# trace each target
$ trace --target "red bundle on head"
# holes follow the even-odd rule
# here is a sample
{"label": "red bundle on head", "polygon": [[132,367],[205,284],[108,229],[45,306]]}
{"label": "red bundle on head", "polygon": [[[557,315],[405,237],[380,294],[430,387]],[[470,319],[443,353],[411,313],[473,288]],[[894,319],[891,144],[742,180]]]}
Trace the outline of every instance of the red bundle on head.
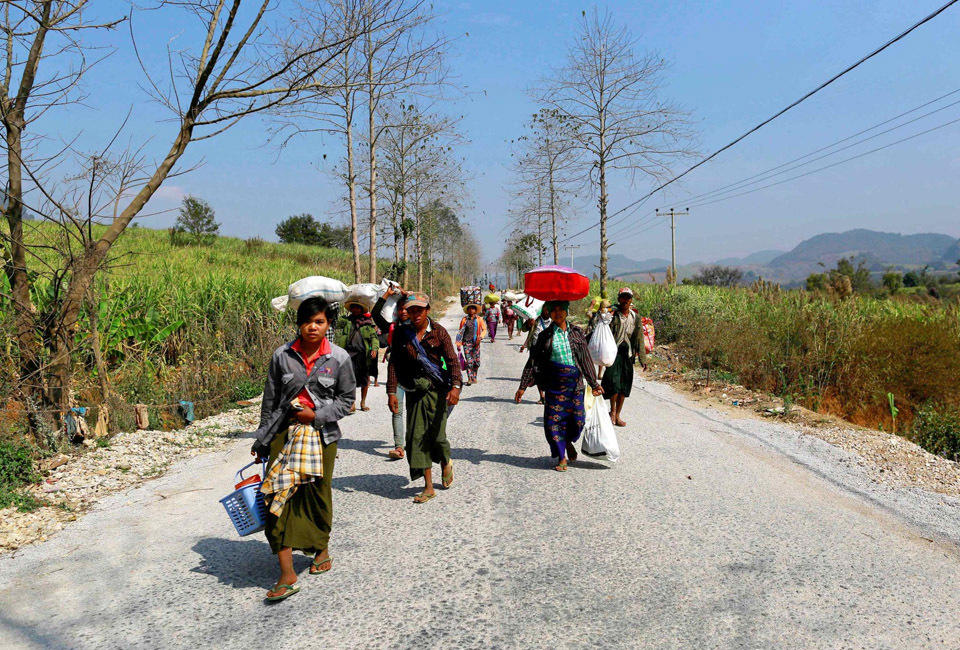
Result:
{"label": "red bundle on head", "polygon": [[585,276],[570,268],[561,266],[543,266],[530,271],[525,274],[525,291],[527,295],[540,300],[547,301],[559,300],[564,301],[570,301],[582,299],[589,294],[589,279]]}

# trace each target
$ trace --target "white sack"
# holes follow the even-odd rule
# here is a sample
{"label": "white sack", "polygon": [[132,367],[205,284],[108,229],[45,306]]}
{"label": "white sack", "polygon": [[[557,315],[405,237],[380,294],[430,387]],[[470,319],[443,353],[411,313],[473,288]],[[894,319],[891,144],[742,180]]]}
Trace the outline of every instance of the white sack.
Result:
{"label": "white sack", "polygon": [[511,291],[505,291],[503,294],[503,299],[508,301],[515,302],[522,300],[525,296],[524,294]]}
{"label": "white sack", "polygon": [[610,327],[611,317],[610,313],[606,313],[598,316],[596,325],[588,343],[588,350],[592,360],[595,365],[607,367],[611,366],[616,359],[617,353],[617,346]]}
{"label": "white sack", "polygon": [[365,283],[350,285],[347,289],[347,293],[342,302],[346,305],[350,303],[357,303],[363,306],[366,311],[370,311],[381,294],[380,290],[381,284]]}
{"label": "white sack", "polygon": [[523,320],[538,318],[545,302],[526,296],[513,305],[513,308]]}
{"label": "white sack", "polygon": [[617,462],[621,455],[614,427],[610,419],[605,400],[601,397],[595,397],[593,406],[586,414],[581,451],[588,456],[595,457],[606,456],[606,459],[612,462]]}
{"label": "white sack", "polygon": [[289,285],[287,296],[280,296],[271,300],[271,305],[280,312],[286,309],[296,310],[304,300],[314,297],[323,297],[329,302],[333,303],[342,301],[347,292],[347,287],[341,281],[322,276],[309,276]]}
{"label": "white sack", "polygon": [[388,322],[394,322],[396,317],[397,306],[402,294],[396,293],[385,299],[381,312],[382,318]]}

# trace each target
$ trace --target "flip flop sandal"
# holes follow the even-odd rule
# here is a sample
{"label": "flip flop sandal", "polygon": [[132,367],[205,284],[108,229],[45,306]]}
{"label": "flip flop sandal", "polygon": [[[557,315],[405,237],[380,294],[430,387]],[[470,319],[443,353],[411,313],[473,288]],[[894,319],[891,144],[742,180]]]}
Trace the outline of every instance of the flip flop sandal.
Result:
{"label": "flip flop sandal", "polygon": [[559,472],[566,472],[567,470],[567,464],[568,463],[564,462],[562,463],[557,465],[554,469]]}
{"label": "flip flop sandal", "polygon": [[389,451],[388,454],[389,457],[394,460],[399,460],[404,458],[404,452],[402,449],[396,448]]}
{"label": "flip flop sandal", "polygon": [[266,599],[269,602],[276,602],[281,601],[299,592],[301,587],[298,585],[279,584],[272,591],[278,591],[282,589],[286,590],[281,595],[273,596],[267,596]]}
{"label": "flip flop sandal", "polygon": [[453,474],[452,462],[448,466],[450,472],[444,471],[442,477],[442,487],[445,489],[449,489],[453,482],[454,477]]}
{"label": "flip flop sandal", "polygon": [[[311,567],[309,571],[309,575],[319,575],[327,572],[332,569],[332,557],[328,556],[328,557],[322,560],[318,561],[316,559],[311,563]],[[326,569],[321,569],[319,568],[325,564],[330,564]]]}
{"label": "flip flop sandal", "polygon": [[366,412],[371,410],[371,408],[367,406],[362,406],[360,410]]}
{"label": "flip flop sandal", "polygon": [[428,494],[424,492],[419,494],[413,499],[413,503],[418,504],[425,503],[436,496],[436,492]]}

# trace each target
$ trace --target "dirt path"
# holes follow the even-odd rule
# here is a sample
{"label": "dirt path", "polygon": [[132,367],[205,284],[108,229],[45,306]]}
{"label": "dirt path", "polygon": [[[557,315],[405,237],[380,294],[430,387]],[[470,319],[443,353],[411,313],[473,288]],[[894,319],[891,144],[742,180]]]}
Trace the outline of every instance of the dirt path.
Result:
{"label": "dirt path", "polygon": [[419,487],[408,484],[406,464],[388,461],[390,431],[383,390],[371,391],[373,411],[348,417],[334,478],[333,571],[319,578],[306,575],[309,559],[298,556],[302,593],[269,610],[260,600],[276,576],[275,561],[261,535],[238,539],[216,500],[231,489],[233,472],[248,460],[249,440],[177,463],[165,476],[107,499],[48,541],[0,559],[0,647],[112,648],[300,646],[318,642],[327,647],[597,647],[955,647],[959,637],[960,503],[942,495],[887,487],[872,481],[846,453],[783,424],[735,419],[690,401],[664,385],[639,380],[624,414],[631,426],[619,432],[624,458],[612,468],[596,461],[582,462],[563,475],[550,470],[537,405],[511,403],[523,360],[515,342],[485,343],[480,385],[468,388],[449,425],[457,472],[455,486],[424,506],[410,503]]}

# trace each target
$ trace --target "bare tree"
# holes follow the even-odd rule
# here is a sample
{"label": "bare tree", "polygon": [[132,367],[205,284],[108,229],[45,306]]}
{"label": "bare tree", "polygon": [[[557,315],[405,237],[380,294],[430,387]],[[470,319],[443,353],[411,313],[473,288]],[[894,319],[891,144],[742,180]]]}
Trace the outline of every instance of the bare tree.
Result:
{"label": "bare tree", "polygon": [[[432,6],[427,0],[368,0],[363,3],[361,14],[367,28],[360,44],[367,117],[367,191],[369,202],[368,228],[369,238],[369,281],[376,281],[377,267],[377,232],[378,168],[377,149],[382,135],[393,123],[384,108],[399,96],[441,87],[445,74],[442,59],[446,43],[442,37],[426,33],[433,19]],[[386,121],[377,120],[386,115]]]}
{"label": "bare tree", "polygon": [[[275,113],[275,134],[281,137],[281,149],[297,138],[317,134],[330,134],[342,139],[344,147],[344,167],[334,173],[344,182],[350,223],[354,281],[359,283],[362,277],[357,196],[358,179],[355,146],[356,129],[355,120],[358,107],[358,98],[365,75],[359,45],[353,41],[330,65],[320,68],[321,77],[315,87],[301,94],[296,102],[287,102],[280,105]],[[364,17],[357,4],[358,0],[331,0],[329,14],[317,9],[317,4],[312,2],[300,4],[293,34],[294,42],[287,47],[295,51],[298,42],[327,38],[331,30],[347,37],[357,27],[356,22]],[[309,69],[315,64],[311,58],[302,60],[300,68]]]}
{"label": "bare tree", "polygon": [[[272,109],[324,84],[324,73],[363,32],[365,23],[351,16],[348,29],[321,30],[322,37],[304,41],[292,49],[283,45],[293,41],[283,33],[289,23],[270,10],[280,5],[273,0],[252,2],[240,0],[196,0],[165,3],[161,9],[178,9],[199,22],[201,36],[195,47],[169,52],[169,80],[161,84],[142,66],[150,94],[173,113],[175,125],[168,151],[159,162],[148,164],[139,153],[111,154],[116,138],[105,148],[83,176],[95,186],[104,173],[101,160],[114,160],[110,168],[133,168],[136,172],[110,187],[126,187],[114,197],[112,211],[92,210],[86,212],[87,234],[74,254],[63,259],[63,267],[48,269],[62,288],[41,318],[29,300],[31,281],[25,261],[31,247],[22,236],[22,188],[8,189],[3,210],[10,228],[6,243],[12,303],[24,330],[22,353],[26,359],[40,359],[43,352],[49,356],[49,384],[40,394],[45,403],[63,412],[68,408],[72,365],[71,358],[79,316],[96,274],[104,268],[111,248],[167,178],[192,142],[215,137],[246,117]],[[45,50],[45,38],[52,28],[68,29],[64,20],[78,20],[82,3],[37,2],[31,11],[17,3],[5,3],[4,28],[7,35],[7,72],[4,87],[4,122],[9,130],[22,129],[22,117],[30,108],[31,92],[36,88],[41,61],[50,67],[49,79],[66,79],[56,51]],[[46,205],[35,211],[57,224],[78,223],[77,208],[68,199],[76,193],[69,188],[55,190],[46,185],[39,169],[26,167],[18,141],[8,136],[7,158],[23,168]],[[34,369],[25,366],[20,376],[26,387],[40,372],[39,362]],[[20,71],[17,95],[10,99],[11,69]],[[20,40],[30,42],[25,58]],[[76,30],[64,31],[74,43]],[[30,15],[25,20],[11,9]]]}
{"label": "bare tree", "polygon": [[436,175],[439,170],[434,167],[443,161],[442,157],[430,154],[437,146],[449,148],[460,138],[455,130],[456,120],[434,114],[426,113],[417,105],[401,103],[394,111],[396,123],[383,131],[383,175],[382,192],[390,211],[395,266],[403,268],[403,283],[408,283],[408,239],[418,231],[415,221],[408,218],[408,199],[412,194],[415,182],[422,191],[426,176]]}
{"label": "bare tree", "polygon": [[532,116],[527,133],[518,139],[521,148],[514,166],[514,206],[512,211],[516,218],[528,231],[537,235],[538,245],[538,258],[543,264],[543,255],[549,242],[554,264],[559,264],[559,240],[575,190],[583,184],[582,159],[583,152],[576,138],[575,130],[568,119],[556,109],[542,109]]}
{"label": "bare tree", "polygon": [[670,174],[670,165],[679,158],[690,154],[688,122],[685,114],[661,98],[661,79],[665,66],[664,60],[653,54],[636,55],[636,42],[627,29],[615,25],[610,13],[595,10],[588,15],[584,12],[579,33],[568,53],[567,62],[544,84],[543,101],[570,123],[589,168],[589,176],[598,198],[600,237],[600,271],[601,293],[606,293],[608,250],[607,232],[608,194],[608,174],[616,169],[624,171],[632,184],[641,176],[658,181]]}
{"label": "bare tree", "polygon": [[[36,138],[31,142],[28,129],[49,111],[79,100],[78,86],[91,65],[79,40],[83,32],[93,29],[116,27],[123,19],[110,20],[100,23],[86,21],[84,16],[87,0],[63,1],[3,2],[2,28],[4,43],[3,75],[0,84],[0,116],[5,132],[4,142],[7,178],[4,184],[3,215],[8,232],[3,236],[3,253],[4,271],[10,287],[9,297],[14,311],[15,335],[20,355],[19,373],[24,380],[38,382],[41,359],[37,325],[38,313],[31,296],[31,283],[28,260],[32,256],[23,225],[32,188],[31,176],[52,163],[57,154],[45,156],[37,151]],[[46,65],[53,56],[66,63],[53,70],[46,70]]]}

